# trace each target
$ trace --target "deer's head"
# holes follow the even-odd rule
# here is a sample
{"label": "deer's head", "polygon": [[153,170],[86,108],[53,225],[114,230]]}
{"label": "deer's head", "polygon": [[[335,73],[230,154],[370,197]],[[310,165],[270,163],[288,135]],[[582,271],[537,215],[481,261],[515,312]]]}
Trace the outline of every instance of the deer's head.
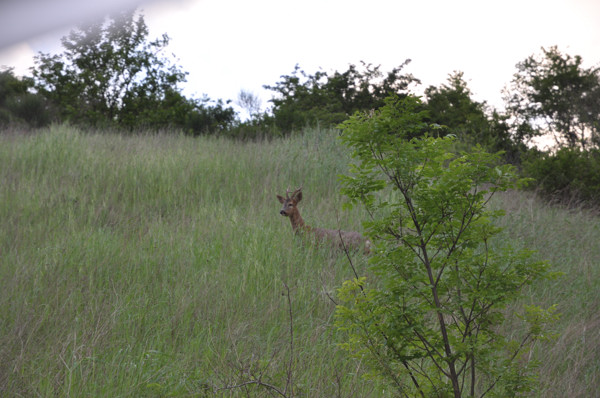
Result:
{"label": "deer's head", "polygon": [[277,195],[278,200],[283,206],[280,212],[282,216],[290,217],[293,214],[298,211],[297,208],[297,204],[301,201],[302,197],[302,188],[299,188],[293,192],[290,197],[290,191],[286,189],[286,196],[285,198],[280,195]]}

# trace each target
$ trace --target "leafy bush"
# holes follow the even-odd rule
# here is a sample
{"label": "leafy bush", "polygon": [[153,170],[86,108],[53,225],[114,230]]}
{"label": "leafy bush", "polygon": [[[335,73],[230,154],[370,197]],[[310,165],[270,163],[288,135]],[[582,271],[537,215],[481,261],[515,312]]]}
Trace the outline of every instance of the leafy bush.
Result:
{"label": "leafy bush", "polygon": [[17,124],[28,125],[32,127],[41,127],[49,125],[52,120],[52,114],[48,102],[41,95],[32,93],[29,91],[33,84],[32,78],[17,78],[14,74],[12,69],[8,68],[0,71],[0,126],[6,126],[10,124]]}
{"label": "leafy bush", "polygon": [[11,114],[8,110],[1,108],[0,109],[0,128],[4,128],[10,124],[11,120],[12,119]]}
{"label": "leafy bush", "polygon": [[555,153],[531,153],[528,160],[524,164],[524,173],[537,181],[536,187],[547,197],[563,202],[567,202],[572,200],[589,202],[595,204],[600,204],[600,150],[595,149],[586,151],[575,148],[561,148]]}
{"label": "leafy bush", "polygon": [[556,319],[553,307],[547,310],[531,305],[522,310],[525,333],[506,336],[500,334],[498,327],[505,320],[503,309],[521,295],[522,287],[549,275],[547,263],[534,260],[530,251],[517,251],[496,245],[494,238],[501,230],[493,223],[503,212],[487,210],[486,205],[495,192],[504,191],[519,184],[512,166],[499,164],[498,156],[486,153],[480,148],[467,153],[455,154],[451,152],[454,139],[450,137],[414,136],[415,126],[422,127],[423,113],[417,111],[421,105],[418,99],[407,96],[404,100],[390,97],[379,111],[354,115],[342,125],[342,140],[354,151],[353,156],[359,163],[353,166],[353,174],[343,178],[344,190],[353,204],[362,204],[372,216],[366,227],[375,244],[374,254],[370,260],[371,275],[347,281],[339,291],[340,304],[337,309],[337,324],[348,336],[342,347],[371,367],[373,378],[387,381],[399,396],[448,397],[481,397],[491,392],[504,397],[521,395],[534,389],[533,363],[528,358],[528,351],[534,341],[546,338],[545,326]]}
{"label": "leafy bush", "polygon": [[236,122],[233,126],[222,132],[223,135],[237,139],[246,141],[247,140],[261,140],[266,139],[268,140],[273,138],[282,137],[283,135],[282,131],[276,126],[274,117],[266,113],[262,113],[260,114],[255,114],[251,119],[241,122]]}
{"label": "leafy bush", "polygon": [[28,93],[13,97],[7,102],[7,109],[11,111],[13,115],[24,121],[26,121],[30,126],[35,128],[48,126],[52,121],[53,115],[47,100],[41,96],[35,94]]}
{"label": "leafy bush", "polygon": [[206,96],[203,100],[195,101],[189,101],[191,107],[185,116],[184,126],[187,133],[195,136],[208,133],[219,133],[229,130],[233,125],[236,119],[235,111],[230,107],[226,106],[226,103],[220,100],[216,101],[214,104],[209,104],[210,100]]}

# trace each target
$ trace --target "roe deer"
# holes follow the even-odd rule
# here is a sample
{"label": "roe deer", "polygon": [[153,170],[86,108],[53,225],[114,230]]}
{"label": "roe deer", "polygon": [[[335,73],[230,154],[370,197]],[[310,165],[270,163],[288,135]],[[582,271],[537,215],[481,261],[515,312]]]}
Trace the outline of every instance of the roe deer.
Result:
{"label": "roe deer", "polygon": [[371,242],[357,232],[351,231],[334,230],[312,227],[306,225],[298,209],[297,205],[302,199],[302,188],[299,188],[290,195],[290,191],[286,189],[286,196],[285,198],[277,194],[278,201],[284,205],[279,213],[283,216],[289,217],[294,231],[297,234],[307,232],[314,235],[315,238],[320,241],[328,241],[332,243],[337,247],[341,249],[347,248],[350,250],[362,249],[365,254],[369,254]]}

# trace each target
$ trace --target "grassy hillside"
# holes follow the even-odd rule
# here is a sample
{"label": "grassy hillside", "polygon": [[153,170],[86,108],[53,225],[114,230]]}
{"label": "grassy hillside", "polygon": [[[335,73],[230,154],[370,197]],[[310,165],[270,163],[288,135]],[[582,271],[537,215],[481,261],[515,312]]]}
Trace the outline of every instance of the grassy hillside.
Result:
{"label": "grassy hillside", "polygon": [[[336,350],[337,335],[331,327],[336,287],[353,274],[345,258],[326,249],[304,245],[293,237],[289,221],[278,214],[280,205],[274,196],[289,187],[304,186],[303,216],[310,225],[359,230],[364,213],[341,211],[342,197],[338,194],[337,175],[346,171],[349,158],[332,131],[307,131],[304,135],[267,142],[243,143],[212,137],[192,138],[172,135],[124,136],[80,133],[64,126],[31,136],[0,135],[0,367],[0,396],[212,396],[215,389],[231,387],[262,376],[262,381],[283,389],[291,378],[295,395],[316,397],[387,396],[377,385],[362,380],[363,367]],[[566,275],[562,279],[535,286],[528,293],[532,302],[558,303],[563,316],[556,328],[561,337],[533,353],[542,361],[543,396],[594,396],[600,389],[600,244],[600,220],[588,211],[552,209],[528,194],[513,192],[497,198],[493,205],[506,209],[504,240],[536,249]],[[218,390],[217,396],[271,396],[265,388],[249,385],[239,388]],[[356,254],[355,265],[364,267],[364,257]]]}

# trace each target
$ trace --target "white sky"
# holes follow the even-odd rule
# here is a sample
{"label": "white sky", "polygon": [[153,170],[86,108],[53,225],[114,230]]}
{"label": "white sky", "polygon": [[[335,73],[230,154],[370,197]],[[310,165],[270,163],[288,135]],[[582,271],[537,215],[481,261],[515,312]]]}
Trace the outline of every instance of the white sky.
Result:
{"label": "white sky", "polygon": [[[174,53],[183,69],[189,73],[184,94],[198,97],[205,93],[212,99],[235,99],[241,88],[261,96],[265,107],[272,93],[261,89],[264,84],[274,85],[281,75],[290,75],[296,63],[311,75],[320,68],[326,71],[345,71],[350,63],[358,64],[362,60],[376,65],[381,64],[384,73],[409,58],[413,60],[405,70],[423,81],[423,87],[445,83],[448,75],[456,70],[463,71],[475,98],[502,107],[501,91],[516,71],[515,64],[544,47],[558,45],[560,50],[571,55],[582,55],[585,66],[600,65],[600,0],[513,0],[495,1],[473,0],[426,0],[416,1],[366,0],[306,0],[302,1],[280,0],[153,0],[142,5],[151,40],[166,32],[172,39],[167,51]],[[61,53],[60,39],[71,27],[58,16],[64,16],[65,0],[45,0],[45,4],[58,4],[56,10],[33,13],[25,25],[39,26],[36,18],[61,21],[62,30],[50,25],[47,35],[30,37],[25,41],[0,50],[0,65],[14,66],[17,74],[28,73],[27,68],[33,64],[33,55],[39,51]],[[2,24],[0,15],[0,36],[4,36],[9,28]],[[89,1],[85,4],[106,4],[117,0]]]}

